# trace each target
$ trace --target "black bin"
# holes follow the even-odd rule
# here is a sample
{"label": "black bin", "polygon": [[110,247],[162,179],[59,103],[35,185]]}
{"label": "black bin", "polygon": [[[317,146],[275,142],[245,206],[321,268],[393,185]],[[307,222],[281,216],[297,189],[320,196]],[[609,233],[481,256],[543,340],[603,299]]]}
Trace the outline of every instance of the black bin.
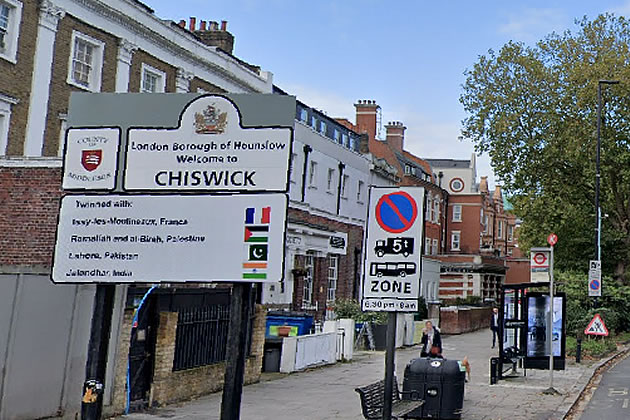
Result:
{"label": "black bin", "polygon": [[280,368],[281,349],[276,347],[266,348],[264,354],[264,364],[263,362],[265,372],[279,372]]}
{"label": "black bin", "polygon": [[413,391],[419,394],[425,401],[424,405],[408,415],[412,418],[460,419],[463,406],[465,379],[465,370],[458,361],[433,358],[419,358],[411,360],[405,369],[403,384],[403,391],[409,392]]}

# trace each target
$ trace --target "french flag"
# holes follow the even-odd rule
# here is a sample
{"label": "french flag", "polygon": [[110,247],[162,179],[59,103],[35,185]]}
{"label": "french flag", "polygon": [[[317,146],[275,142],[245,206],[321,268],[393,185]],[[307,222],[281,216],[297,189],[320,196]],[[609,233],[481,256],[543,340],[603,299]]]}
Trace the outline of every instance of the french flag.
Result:
{"label": "french flag", "polygon": [[[254,208],[247,208],[245,212],[245,224],[255,224],[256,209]],[[270,224],[270,219],[271,207],[265,207],[261,209],[261,218],[259,223],[264,224]]]}

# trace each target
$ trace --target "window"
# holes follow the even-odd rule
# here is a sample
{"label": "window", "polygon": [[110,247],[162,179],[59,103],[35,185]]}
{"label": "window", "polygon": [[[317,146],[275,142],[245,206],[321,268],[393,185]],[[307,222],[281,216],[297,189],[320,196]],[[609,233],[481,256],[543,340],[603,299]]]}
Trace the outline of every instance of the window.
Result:
{"label": "window", "polygon": [[462,179],[460,178],[454,178],[449,182],[449,186],[452,192],[461,192],[464,188],[464,183]]}
{"label": "window", "polygon": [[480,223],[483,224],[484,224],[484,210],[482,207],[480,210]]}
{"label": "window", "polygon": [[453,231],[451,234],[451,250],[454,251],[459,251],[460,249],[460,240],[461,232],[459,231]]}
{"label": "window", "polygon": [[297,154],[293,153],[291,154],[290,163],[290,183],[294,183],[296,182],[295,180],[296,176],[295,171],[296,164]]}
{"label": "window", "polygon": [[322,121],[321,120],[320,127],[320,133],[324,134],[324,135],[326,134],[327,126],[326,122]]}
{"label": "window", "polygon": [[140,91],[144,93],[160,93],[165,92],[166,84],[166,73],[143,63],[142,62],[141,82],[141,86]]}
{"label": "window", "polygon": [[431,254],[433,255],[437,255],[438,253],[438,241],[437,239],[433,239],[432,242],[432,249]]}
{"label": "window", "polygon": [[434,222],[438,219],[436,218],[435,203],[439,200],[437,199],[439,198],[435,197],[432,203],[429,207],[430,207],[431,212],[429,220],[434,221]]}
{"label": "window", "polygon": [[425,255],[429,255],[431,251],[431,238],[425,238],[425,245],[423,254]]}
{"label": "window", "polygon": [[498,224],[498,237],[500,240],[503,236],[503,221],[499,221]]}
{"label": "window", "polygon": [[513,254],[513,249],[509,247],[507,249],[507,254],[508,256],[512,256]]}
{"label": "window", "polygon": [[513,237],[514,227],[513,225],[509,225],[508,228],[508,236],[507,240],[511,242],[512,240],[513,242]]}
{"label": "window", "polygon": [[309,182],[309,186],[315,188],[316,188],[316,184],[317,166],[317,162],[313,161],[310,162]]}
{"label": "window", "polygon": [[440,200],[436,195],[436,199],[434,201],[434,220],[433,218],[434,223],[439,223],[440,211]]}
{"label": "window", "polygon": [[311,117],[311,124],[310,124],[313,129],[317,129],[317,119],[313,114]]}
{"label": "window", "polygon": [[59,114],[60,128],[59,142],[58,149],[58,156],[63,156],[65,144],[65,134],[67,127],[67,114]]}
{"label": "window", "polygon": [[461,222],[462,220],[462,206],[458,204],[457,204],[453,206],[453,221],[456,222]]}
{"label": "window", "polygon": [[11,97],[0,93],[0,156],[6,155],[6,151],[8,143],[9,131],[9,124],[11,116],[11,107],[19,102],[17,99]]}
{"label": "window", "polygon": [[364,182],[360,180],[358,181],[357,196],[357,202],[362,202],[363,196]]}
{"label": "window", "polygon": [[348,175],[344,175],[343,177],[341,189],[341,197],[343,198],[347,198],[347,185],[349,177]]}
{"label": "window", "polygon": [[431,194],[428,194],[427,197],[427,202],[425,214],[425,219],[428,220],[426,221],[431,220],[431,216],[432,200]]}
{"label": "window", "polygon": [[327,302],[335,302],[338,273],[338,256],[333,255],[329,257],[328,278],[328,283]]}
{"label": "window", "polygon": [[300,108],[299,113],[299,120],[306,123],[308,120],[308,113],[306,109],[304,108]]}
{"label": "window", "polygon": [[101,77],[103,61],[104,48],[105,44],[101,41],[97,40],[79,32],[73,30],[72,39],[72,48],[69,66],[68,83],[93,92],[98,92],[101,88]]}
{"label": "window", "polygon": [[22,11],[22,3],[15,0],[0,0],[0,57],[5,59],[13,63],[17,63],[17,44]]}
{"label": "window", "polygon": [[404,170],[405,174],[409,175],[413,174],[413,170],[412,166],[406,164]]}
{"label": "window", "polygon": [[488,216],[486,215],[484,215],[484,220],[483,225],[484,223],[484,228],[483,233],[486,234],[488,233]]}
{"label": "window", "polygon": [[337,129],[335,128],[333,132],[333,136],[335,141],[338,143],[342,144],[341,136],[341,132]]}
{"label": "window", "polygon": [[350,148],[351,146],[349,139],[349,137],[347,134],[343,133],[342,136],[341,143],[347,147]]}
{"label": "window", "polygon": [[304,266],[305,270],[303,290],[303,297],[302,299],[303,303],[303,307],[310,306],[312,302],[313,288],[314,257],[313,253],[309,251],[305,257],[305,264]]}
{"label": "window", "polygon": [[328,169],[327,184],[327,192],[332,192],[332,191],[334,187],[334,178],[335,170],[331,168]]}

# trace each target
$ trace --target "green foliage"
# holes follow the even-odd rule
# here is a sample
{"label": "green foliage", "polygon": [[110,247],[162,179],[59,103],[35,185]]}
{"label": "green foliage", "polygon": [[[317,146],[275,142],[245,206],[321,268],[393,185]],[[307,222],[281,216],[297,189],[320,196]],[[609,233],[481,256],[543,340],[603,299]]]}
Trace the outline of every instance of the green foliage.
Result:
{"label": "green foliage", "polygon": [[334,306],[334,310],[336,319],[349,318],[353,319],[357,322],[371,322],[377,324],[387,324],[387,312],[365,312],[361,311],[360,303],[353,299],[336,299]]}
{"label": "green foliage", "polygon": [[630,286],[621,285],[609,277],[603,278],[602,297],[598,299],[599,304],[597,309],[592,308],[594,299],[588,296],[587,281],[587,275],[574,271],[554,271],[555,279],[558,283],[558,290],[566,293],[567,318],[566,325],[568,334],[574,336],[580,336],[595,314],[600,313],[609,331],[614,332],[626,331],[630,326]]}
{"label": "green foliage", "polygon": [[424,297],[420,297],[418,301],[418,308],[417,319],[423,320],[428,318],[428,310],[425,298]]}
{"label": "green foliage", "polygon": [[[581,354],[583,358],[601,358],[610,354],[617,349],[617,344],[616,346],[617,339],[614,337],[600,338],[593,338],[589,337],[582,340],[582,347]],[[575,337],[567,337],[566,342],[566,349],[567,355],[574,356],[576,355],[577,341]]]}
{"label": "green foliage", "polygon": [[585,18],[576,22],[577,31],[551,34],[532,47],[518,42],[509,42],[497,52],[491,50],[468,70],[460,99],[468,116],[463,120],[462,134],[473,141],[477,152],[489,154],[495,174],[511,198],[515,214],[523,220],[519,238],[521,247],[546,246],[545,238],[552,231],[559,235],[556,251],[556,269],[587,271],[587,261],[595,255],[594,236],[595,219],[594,198],[595,162],[598,92],[598,80],[620,80],[620,85],[602,85],[601,178],[601,203],[603,218],[602,235],[603,272],[622,282],[628,281],[626,270],[630,265],[630,142],[630,65],[630,23],[625,18],[604,14],[591,21]]}

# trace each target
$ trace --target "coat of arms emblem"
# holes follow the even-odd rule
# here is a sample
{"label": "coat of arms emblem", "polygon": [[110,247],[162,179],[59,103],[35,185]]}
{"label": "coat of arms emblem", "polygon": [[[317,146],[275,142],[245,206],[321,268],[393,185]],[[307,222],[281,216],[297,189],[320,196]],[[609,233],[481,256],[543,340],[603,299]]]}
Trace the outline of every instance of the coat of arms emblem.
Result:
{"label": "coat of arms emblem", "polygon": [[98,168],[102,161],[102,149],[98,149],[96,150],[82,150],[81,161],[82,166],[88,171],[93,171]]}
{"label": "coat of arms emblem", "polygon": [[196,112],[194,119],[195,132],[198,134],[219,134],[223,133],[227,124],[227,112],[221,112],[213,105],[209,105],[201,112]]}

